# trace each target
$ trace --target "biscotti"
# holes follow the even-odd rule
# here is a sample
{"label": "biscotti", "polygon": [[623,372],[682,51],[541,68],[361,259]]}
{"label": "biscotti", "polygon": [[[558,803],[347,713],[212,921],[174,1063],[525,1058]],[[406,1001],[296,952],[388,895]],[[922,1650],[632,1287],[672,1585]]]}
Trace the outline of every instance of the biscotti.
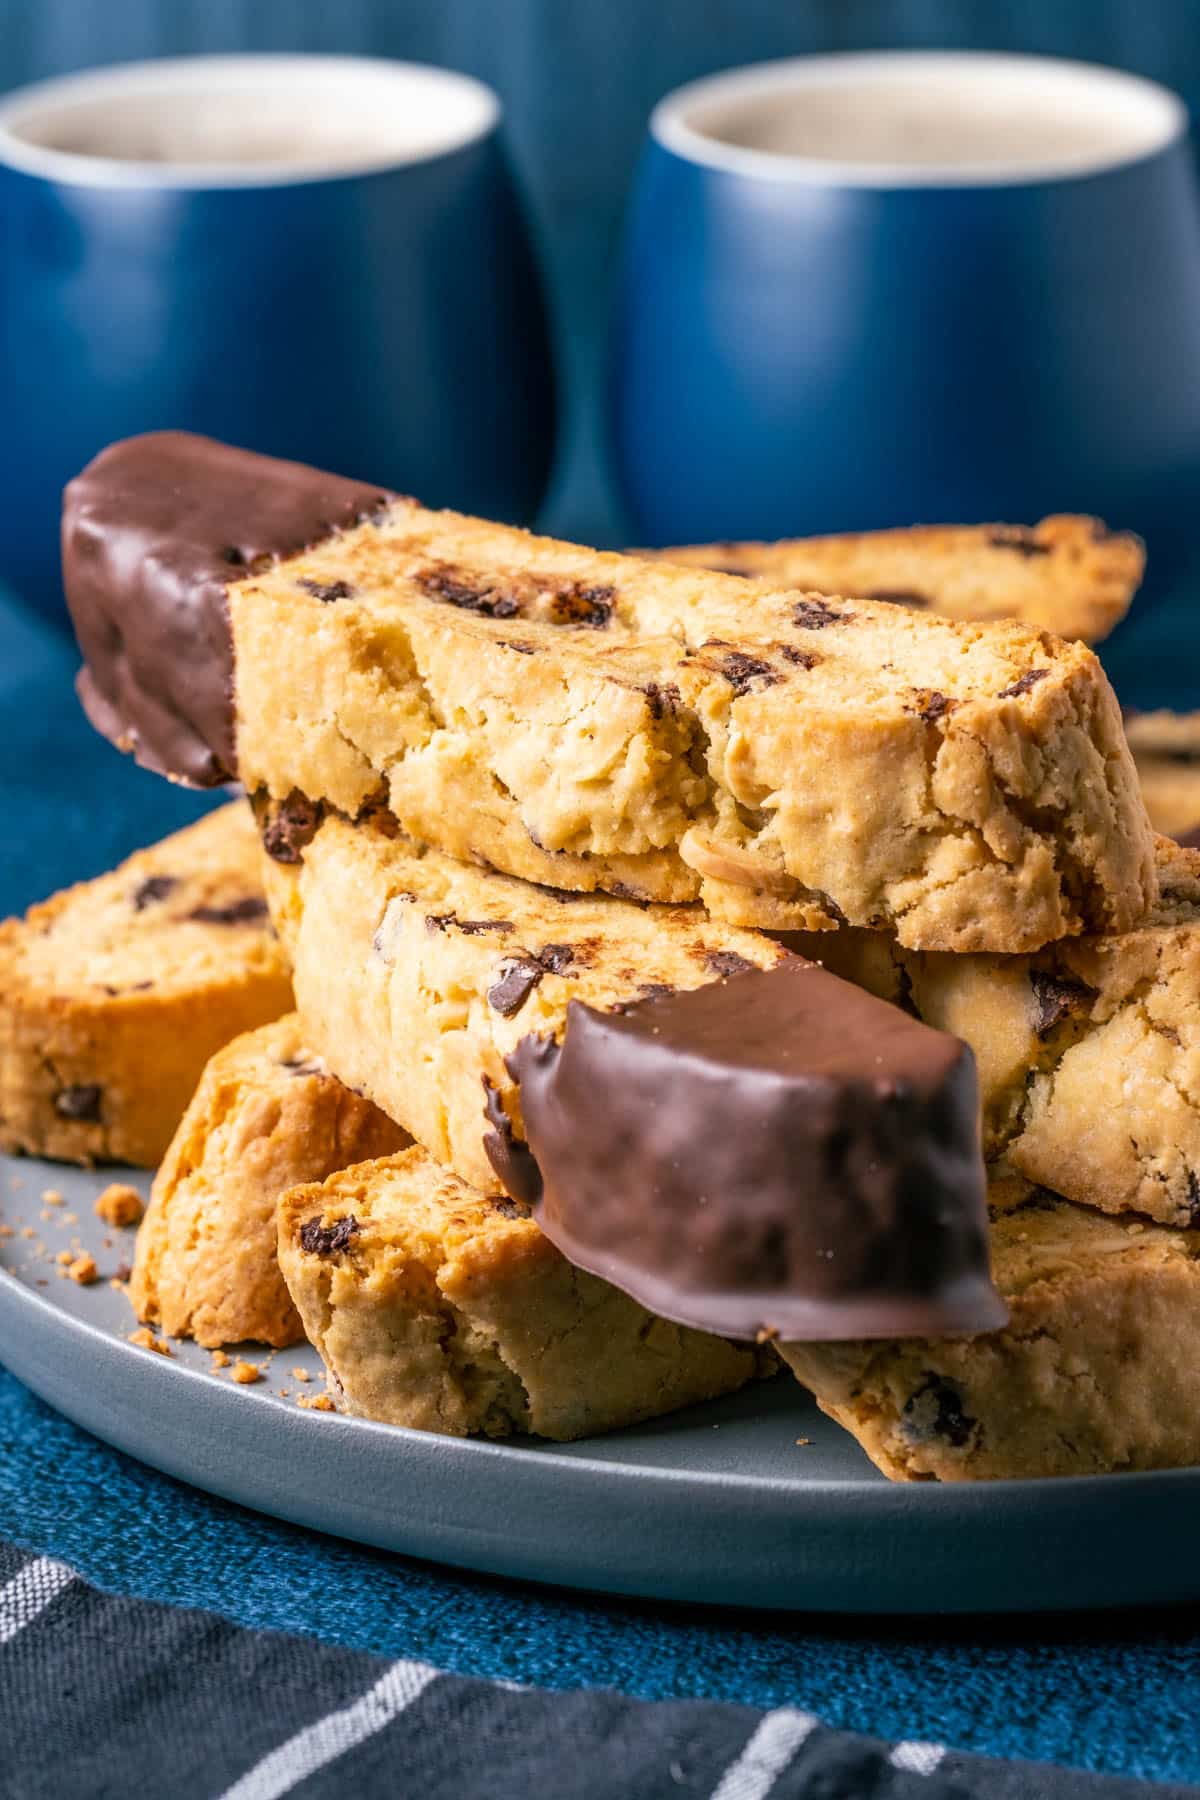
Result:
{"label": "biscotti", "polygon": [[1179,1232],[1139,1220],[1106,1218],[1009,1177],[993,1184],[992,1266],[1012,1314],[1007,1329],[968,1340],[829,1345],[786,1344],[780,1354],[831,1417],[851,1432],[874,1462],[892,1479],[956,1481],[985,1478],[1065,1476],[1200,1464],[1200,1402],[1195,1373],[1200,1351],[1200,1231]]}
{"label": "biscotti", "polygon": [[211,1059],[154,1181],[149,1208],[140,1228],[129,1294],[137,1318],[212,1348],[254,1339],[280,1348],[300,1340],[304,1332],[279,1272],[276,1255],[276,1205],[282,1191],[298,1183],[319,1180],[345,1166],[404,1147],[408,1136],[369,1103],[341,1086],[312,1052],[296,1014],[290,1014],[227,1045]]}
{"label": "biscotti", "polygon": [[1175,839],[1194,833],[1200,825],[1200,713],[1159,710],[1125,715],[1126,738],[1133,753],[1143,797],[1152,823],[1157,830]]}
{"label": "biscotti", "polygon": [[677,564],[715,569],[786,586],[877,599],[963,621],[1010,619],[1090,643],[1100,642],[1123,618],[1142,579],[1145,559],[1143,543],[1131,533],[1110,531],[1099,519],[1057,514],[1034,525],[931,526],[762,543],[721,543],[670,548],[652,553]]}
{"label": "biscotti", "polygon": [[789,939],[796,948],[823,958],[827,967],[968,1042],[975,1052],[982,1093],[985,1151],[1072,1200],[1115,1212],[1135,1210],[1167,1225],[1200,1226],[1200,852],[1158,839],[1160,901],[1145,922],[1129,932],[1065,941],[1028,958],[920,954],[904,950],[884,934],[842,932]]}
{"label": "biscotti", "polygon": [[58,894],[23,917],[0,923],[0,1148],[86,1164],[112,1160],[153,1167],[164,1154],[209,1057],[232,1038],[287,1011],[292,1003],[287,966],[269,923],[259,876],[259,848],[249,810],[244,802],[221,808],[198,823],[133,856],[112,872]]}
{"label": "biscotti", "polygon": [[[1113,694],[1092,652],[1013,623],[967,625],[878,602],[835,599],[558,544],[176,433],[116,444],[70,486],[63,520],[68,592],[88,665],[81,692],[94,723],[150,765],[189,779],[219,779],[235,768],[246,785],[294,807],[275,850],[290,855],[321,805],[351,816],[384,805],[410,834],[453,855],[558,887],[704,905],[736,924],[809,929],[846,920],[930,949],[1023,951],[1084,930],[1127,929],[1154,898],[1151,837]],[[138,620],[170,620],[170,634],[126,629]]]}
{"label": "biscotti", "polygon": [[741,1388],[764,1367],[762,1352],[656,1319],[624,1294],[569,1264],[514,1202],[495,1191],[475,1192],[416,1148],[287,1192],[279,1206],[279,1263],[308,1335],[322,1356],[337,1407],[357,1416],[449,1435],[531,1433],[560,1441],[608,1431]]}
{"label": "biscotti", "polygon": [[759,935],[716,924],[700,908],[665,908],[551,891],[426,852],[373,826],[328,819],[320,826],[297,867],[266,867],[272,911],[293,964],[298,1005],[313,1043],[337,1074],[386,1110],[438,1159],[481,1190],[500,1182],[573,1262],[624,1289],[654,1313],[726,1336],[752,1337],[761,1331],[835,1337],[992,1328],[1003,1312],[988,1275],[977,1081],[968,1050]]}

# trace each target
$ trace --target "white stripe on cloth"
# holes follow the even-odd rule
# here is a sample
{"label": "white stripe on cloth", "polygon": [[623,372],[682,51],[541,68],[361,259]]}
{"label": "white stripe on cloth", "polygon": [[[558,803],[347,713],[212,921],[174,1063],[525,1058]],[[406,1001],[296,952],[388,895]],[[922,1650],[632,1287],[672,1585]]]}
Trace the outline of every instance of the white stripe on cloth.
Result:
{"label": "white stripe on cloth", "polygon": [[945,1745],[916,1741],[901,1741],[895,1745],[888,1759],[893,1768],[920,1775],[931,1775],[947,1755]]}
{"label": "white stripe on cloth", "polygon": [[6,1644],[28,1625],[67,1587],[77,1579],[74,1571],[62,1563],[46,1557],[40,1557],[25,1565],[0,1591],[0,1645]]}
{"label": "white stripe on cloth", "polygon": [[414,1702],[440,1671],[417,1661],[398,1661],[390,1666],[372,1688],[351,1705],[330,1714],[301,1731],[265,1757],[226,1791],[221,1800],[274,1800],[384,1729],[391,1721]]}
{"label": "white stripe on cloth", "polygon": [[786,1707],[767,1713],[750,1736],[738,1757],[726,1769],[710,1800],[764,1800],[778,1777],[804,1742],[819,1725],[820,1720],[809,1713]]}

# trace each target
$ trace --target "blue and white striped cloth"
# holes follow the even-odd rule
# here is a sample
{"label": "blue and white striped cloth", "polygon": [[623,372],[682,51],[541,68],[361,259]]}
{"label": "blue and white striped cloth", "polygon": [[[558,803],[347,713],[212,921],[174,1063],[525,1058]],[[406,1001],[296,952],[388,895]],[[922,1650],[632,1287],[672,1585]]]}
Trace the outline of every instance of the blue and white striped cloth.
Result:
{"label": "blue and white striped cloth", "polygon": [[165,1792],[173,1800],[383,1800],[531,1800],[672,1800],[676,1795],[718,1800],[1141,1800],[1199,1794],[1200,1790],[1087,1775],[1041,1765],[993,1761],[918,1742],[888,1743],[828,1729],[804,1709],[785,1707],[769,1712],[708,1701],[641,1702],[599,1689],[561,1693],[460,1678],[415,1661],[388,1661],[305,1638],[244,1629],[214,1615],[99,1593],[61,1562],[0,1546],[0,1797],[4,1800],[62,1800]]}

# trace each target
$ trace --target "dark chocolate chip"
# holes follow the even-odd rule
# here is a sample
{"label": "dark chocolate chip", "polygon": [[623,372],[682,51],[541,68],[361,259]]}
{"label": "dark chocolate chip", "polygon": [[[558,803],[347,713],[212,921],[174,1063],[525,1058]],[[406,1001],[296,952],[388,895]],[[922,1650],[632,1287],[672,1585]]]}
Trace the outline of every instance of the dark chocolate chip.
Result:
{"label": "dark chocolate chip", "polygon": [[707,969],[715,975],[724,978],[758,967],[748,959],[735,952],[726,950],[709,950],[704,953],[704,962]]}
{"label": "dark chocolate chip", "polygon": [[300,1248],[306,1253],[324,1257],[343,1251],[347,1248],[353,1236],[360,1231],[359,1223],[353,1214],[347,1214],[330,1226],[323,1226],[318,1215],[305,1222],[299,1233]]}
{"label": "dark chocolate chip", "polygon": [[1050,669],[1043,667],[1036,667],[1024,673],[1015,683],[1000,692],[999,698],[1018,697],[1026,693],[1042,680],[1050,674]]}
{"label": "dark chocolate chip", "polygon": [[452,926],[466,936],[478,936],[490,933],[506,933],[514,929],[513,922],[505,919],[493,920],[460,920],[452,913],[444,914],[426,914],[425,919],[426,930],[430,932],[440,931],[444,932]]}
{"label": "dark chocolate chip", "polygon": [[473,612],[488,618],[503,619],[517,616],[521,610],[519,601],[513,595],[503,593],[488,585],[481,586],[464,578],[461,572],[440,566],[423,571],[414,577],[415,582],[431,597],[461,609]]}
{"label": "dark chocolate chip", "polygon": [[178,878],[170,875],[156,875],[145,878],[133,892],[132,903],[135,911],[140,912],[150,905],[158,903],[168,897],[178,885]]}
{"label": "dark chocolate chip", "polygon": [[502,641],[503,647],[512,652],[528,656],[536,654],[536,645],[527,641],[506,639]]}
{"label": "dark chocolate chip", "polygon": [[781,656],[789,663],[807,670],[811,670],[823,660],[817,653],[789,645],[785,645],[781,647]]}
{"label": "dark chocolate chip", "polygon": [[204,905],[193,910],[188,916],[191,921],[221,925],[232,925],[252,922],[266,917],[268,908],[264,896],[243,896],[224,905]]}
{"label": "dark chocolate chip", "polygon": [[562,974],[575,960],[575,952],[573,947],[566,943],[551,943],[543,947],[537,954],[536,960],[545,973]]}
{"label": "dark chocolate chip", "polygon": [[1034,1002],[1034,1029],[1038,1038],[1044,1040],[1067,1017],[1087,1008],[1097,997],[1097,990],[1080,981],[1032,968],[1029,976]]}
{"label": "dark chocolate chip", "polygon": [[905,1428],[910,1436],[916,1439],[940,1438],[956,1449],[966,1446],[978,1423],[966,1413],[960,1393],[952,1384],[931,1372],[905,1403],[902,1413]]}
{"label": "dark chocolate chip", "polygon": [[297,1057],[282,1060],[279,1066],[288,1074],[295,1077],[323,1076],[326,1072],[319,1061]]}
{"label": "dark chocolate chip", "polygon": [[276,861],[286,865],[299,863],[302,859],[301,852],[315,836],[323,815],[322,803],[311,801],[297,790],[292,790],[286,800],[272,807],[268,805],[261,823],[262,842],[265,850]]}
{"label": "dark chocolate chip", "polygon": [[130,1280],[132,1273],[131,1267],[127,1261],[121,1261],[117,1265],[114,1271],[114,1279],[124,1283]]}
{"label": "dark chocolate chip", "polygon": [[227,564],[233,567],[246,567],[247,559],[245,554],[238,546],[227,546],[221,552],[222,559]]}
{"label": "dark chocolate chip", "polygon": [[928,597],[916,591],[896,590],[868,590],[862,597],[877,601],[917,610],[927,609],[932,603]]}
{"label": "dark chocolate chip", "polygon": [[323,603],[330,603],[353,597],[357,590],[345,580],[340,579],[327,583],[323,583],[307,578],[300,578],[297,583],[300,588],[317,598]]}
{"label": "dark chocolate chip", "polygon": [[915,689],[916,705],[908,709],[916,712],[923,721],[930,724],[934,723],[959,706],[960,702],[936,690]]}
{"label": "dark chocolate chip", "polygon": [[1188,1215],[1185,1224],[1187,1229],[1200,1229],[1200,1181],[1195,1170],[1189,1167],[1186,1171]]}
{"label": "dark chocolate chip", "polygon": [[798,627],[806,629],[822,629],[836,622],[851,620],[854,615],[840,610],[830,605],[824,599],[817,597],[802,599],[796,602],[793,609],[793,622]]}
{"label": "dark chocolate chip", "polygon": [[679,688],[673,684],[648,683],[644,689],[652,718],[659,720],[669,713],[673,713],[681,703],[681,696]]}
{"label": "dark chocolate chip", "polygon": [[738,697],[744,696],[758,684],[761,688],[777,684],[781,678],[779,674],[768,661],[739,651],[731,651],[720,660],[720,672]]}
{"label": "dark chocolate chip", "polygon": [[55,1095],[54,1108],[58,1116],[72,1121],[93,1123],[100,1122],[103,1088],[96,1084],[77,1084],[67,1086]]}
{"label": "dark chocolate chip", "polygon": [[545,971],[535,958],[528,956],[505,959],[501,964],[497,978],[487,990],[487,999],[490,1006],[504,1017],[511,1017],[521,1009],[541,980]]}
{"label": "dark chocolate chip", "polygon": [[589,586],[576,582],[557,590],[551,599],[550,614],[554,623],[575,625],[593,629],[604,629],[609,623],[614,609],[616,589],[610,585]]}
{"label": "dark chocolate chip", "polygon": [[1026,557],[1032,557],[1050,554],[1051,546],[1039,541],[1028,527],[1018,526],[999,526],[991,532],[988,539],[989,544],[995,547],[1011,549]]}

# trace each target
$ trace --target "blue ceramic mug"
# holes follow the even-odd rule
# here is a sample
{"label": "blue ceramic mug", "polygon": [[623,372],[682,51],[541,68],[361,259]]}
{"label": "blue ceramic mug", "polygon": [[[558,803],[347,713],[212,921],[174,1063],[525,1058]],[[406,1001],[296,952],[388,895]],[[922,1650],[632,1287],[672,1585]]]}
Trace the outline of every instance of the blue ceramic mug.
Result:
{"label": "blue ceramic mug", "polygon": [[0,104],[0,576],[40,609],[62,615],[57,542],[61,486],[108,440],[157,427],[183,427],[417,493],[422,499],[512,520],[532,517],[544,489],[553,448],[554,390],[543,303],[524,221],[499,139],[500,107],[492,91],[468,77],[422,66],[354,58],[256,56],[165,61],[84,74],[22,90]]}
{"label": "blue ceramic mug", "polygon": [[1057,510],[1091,511],[1144,532],[1161,567],[1193,533],[1200,478],[1200,210],[1184,106],[1165,89],[1113,70],[1036,58],[959,54],[888,54],[802,59],[738,71],[679,89],[656,108],[635,192],[619,303],[613,393],[615,457],[641,540],[656,543],[796,535],[927,521],[1029,520]]}

